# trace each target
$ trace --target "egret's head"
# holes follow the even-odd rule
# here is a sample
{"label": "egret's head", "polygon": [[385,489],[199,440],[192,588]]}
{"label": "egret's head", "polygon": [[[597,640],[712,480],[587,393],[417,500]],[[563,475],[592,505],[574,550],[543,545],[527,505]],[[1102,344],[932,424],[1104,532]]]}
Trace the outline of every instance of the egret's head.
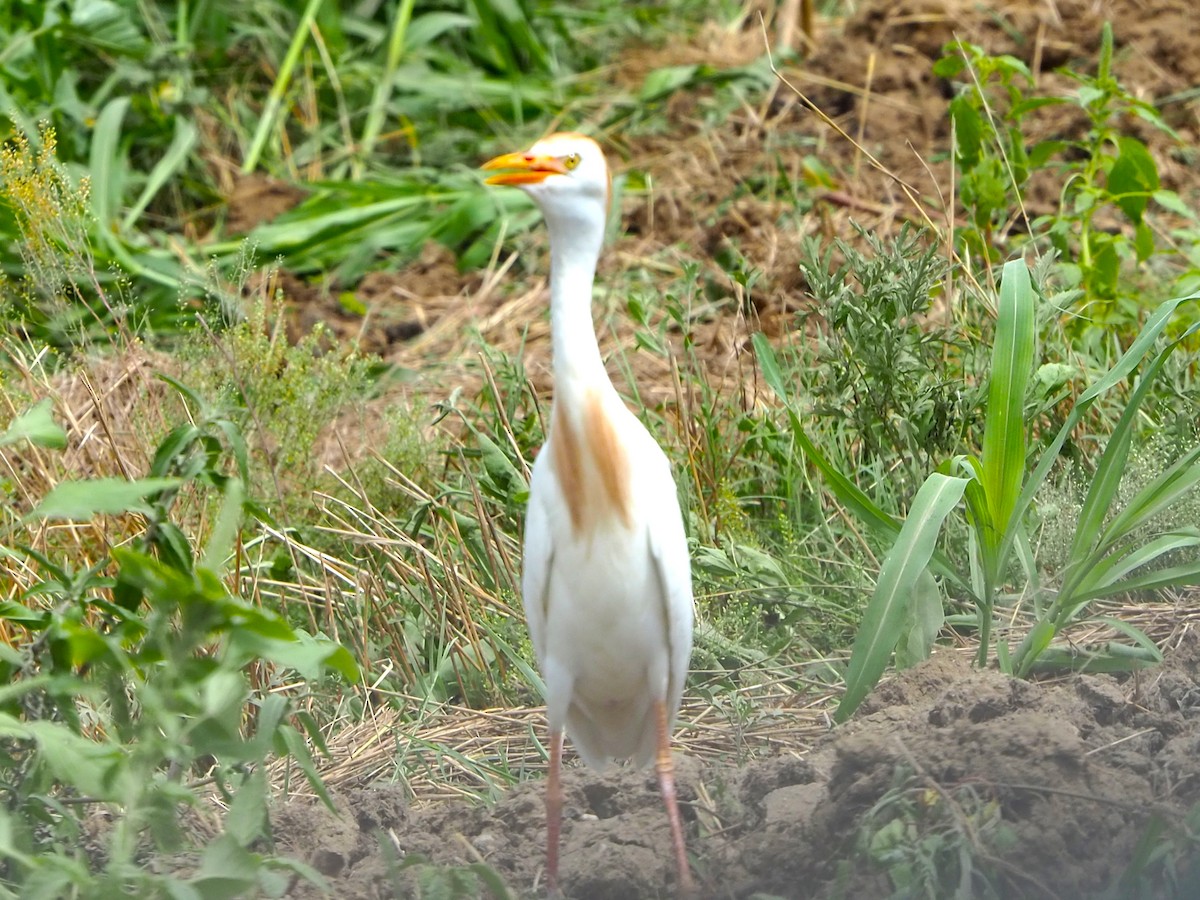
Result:
{"label": "egret's head", "polygon": [[607,213],[611,186],[611,176],[602,150],[594,140],[578,133],[555,133],[537,142],[526,151],[502,155],[483,164],[482,169],[497,172],[486,179],[487,184],[518,186],[530,195],[549,218],[566,219],[596,215],[603,221]]}

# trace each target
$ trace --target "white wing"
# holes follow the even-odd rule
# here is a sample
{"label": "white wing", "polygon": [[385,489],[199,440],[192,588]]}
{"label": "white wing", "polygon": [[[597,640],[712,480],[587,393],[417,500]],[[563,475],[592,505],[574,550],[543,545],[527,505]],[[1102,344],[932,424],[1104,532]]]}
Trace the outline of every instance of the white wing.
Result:
{"label": "white wing", "polygon": [[648,529],[651,555],[661,587],[669,646],[669,675],[667,701],[672,718],[678,710],[689,665],[693,639],[694,605],[688,547],[675,485],[667,461],[663,456],[661,474],[652,483],[655,496],[647,506]]}

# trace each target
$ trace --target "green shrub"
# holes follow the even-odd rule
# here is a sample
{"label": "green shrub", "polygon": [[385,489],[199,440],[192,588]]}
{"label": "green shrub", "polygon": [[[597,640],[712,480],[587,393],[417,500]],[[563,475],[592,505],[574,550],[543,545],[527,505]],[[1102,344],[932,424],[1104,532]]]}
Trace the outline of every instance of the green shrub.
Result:
{"label": "green shrub", "polygon": [[[240,433],[231,421],[215,418],[179,426],[162,441],[145,478],[110,478],[60,483],[26,519],[32,524],[87,521],[95,517],[136,516],[146,523],[140,535],[83,570],[19,544],[0,546],[0,557],[21,564],[26,584],[0,606],[5,642],[0,648],[0,780],[8,797],[0,815],[0,894],[25,898],[193,896],[219,898],[249,893],[282,897],[295,872],[317,882],[320,876],[295,862],[275,860],[261,851],[270,840],[265,762],[273,756],[292,756],[321,796],[325,796],[305,739],[323,746],[315,722],[282,692],[268,689],[285,670],[312,680],[331,668],[352,679],[357,667],[343,647],[293,629],[276,614],[236,597],[227,586],[225,570],[240,544],[247,459]],[[220,501],[205,544],[195,546],[171,519],[172,506],[183,491],[212,492]],[[28,439],[47,447],[64,442],[44,403],[19,416],[3,435],[3,444]],[[198,842],[188,836],[188,812],[211,802],[210,794],[221,798],[228,811],[217,834]],[[95,810],[111,816],[111,826],[83,840]],[[187,851],[194,863],[162,867],[154,860]],[[259,672],[251,689],[248,672]]]}

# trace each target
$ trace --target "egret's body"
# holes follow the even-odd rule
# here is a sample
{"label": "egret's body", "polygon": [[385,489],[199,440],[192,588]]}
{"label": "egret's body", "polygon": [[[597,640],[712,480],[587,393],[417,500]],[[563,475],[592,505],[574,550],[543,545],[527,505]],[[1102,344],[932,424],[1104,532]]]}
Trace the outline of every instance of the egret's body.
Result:
{"label": "egret's body", "polygon": [[616,392],[604,368],[591,319],[591,294],[607,211],[609,175],[602,151],[592,140],[578,135],[553,135],[522,154],[510,154],[488,162],[484,168],[513,170],[487,179],[492,183],[521,185],[537,202],[546,220],[551,242],[550,283],[554,389],[549,435],[534,464],[526,524],[522,587],[527,622],[545,683],[552,758],[547,794],[548,834],[547,884],[556,890],[561,791],[559,772],[564,728],[588,766],[603,767],[609,760],[631,757],[641,766],[654,759],[671,825],[681,890],[690,892],[691,884],[675,796],[669,732],[680,702],[691,649],[693,614],[689,559],[676,491],[666,456]]}

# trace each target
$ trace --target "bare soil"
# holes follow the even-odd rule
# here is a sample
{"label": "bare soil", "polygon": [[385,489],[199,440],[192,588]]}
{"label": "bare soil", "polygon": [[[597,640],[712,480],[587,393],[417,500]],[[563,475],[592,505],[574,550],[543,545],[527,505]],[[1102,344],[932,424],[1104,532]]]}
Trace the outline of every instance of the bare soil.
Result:
{"label": "bare soil", "polygon": [[[984,876],[1000,898],[1092,898],[1119,884],[1153,815],[1171,832],[1200,798],[1200,632],[1188,628],[1162,668],[1132,676],[1083,675],[1048,683],[1014,680],[993,670],[973,670],[963,655],[946,651],[884,684],[851,722],[829,734],[808,753],[767,758],[742,766],[698,763],[694,758],[676,756],[690,850],[706,898],[745,898],[760,894],[789,898],[888,897],[894,887],[863,851],[863,838],[895,820],[908,847],[969,848],[978,868],[969,896],[984,896]],[[413,809],[397,786],[370,786],[338,794],[338,816],[314,801],[291,801],[274,820],[280,849],[304,859],[326,875],[340,900],[376,900],[409,894],[417,870],[399,871],[397,862],[414,854],[441,865],[487,864],[520,896],[537,895],[544,858],[545,828],[541,780],[517,785],[492,807],[446,802]],[[564,895],[583,899],[670,896],[674,879],[667,826],[652,772],[619,767],[602,774],[571,767],[566,773],[562,876]],[[1200,867],[1190,868],[1186,852],[1179,864],[1183,882],[1200,889]],[[292,897],[317,897],[320,893],[297,883]]]}
{"label": "bare soil", "polygon": [[[883,858],[887,834],[900,833],[903,846],[954,856],[961,847],[987,877],[964,873],[965,895],[1053,898],[1093,897],[1117,887],[1153,817],[1171,835],[1200,796],[1200,639],[1188,624],[1164,667],[1135,676],[1079,676],[1046,684],[1015,681],[993,671],[975,671],[953,650],[883,685],[851,723],[830,733],[812,749],[735,765],[679,756],[680,782],[695,869],[709,897],[885,897],[895,886],[867,857]],[[715,131],[695,117],[696,96],[672,99],[663,133],[629,140],[619,148],[654,177],[655,192],[626,200],[624,234],[608,254],[604,278],[653,260],[702,259],[732,244],[764,272],[754,303],[761,327],[784,330],[806,299],[794,252],[804,234],[850,237],[849,218],[885,235],[919,214],[904,186],[928,209],[949,213],[947,86],[929,72],[944,43],[958,37],[1025,60],[1046,92],[1073,89],[1060,65],[1094,66],[1103,18],[1114,21],[1118,78],[1138,95],[1160,101],[1182,144],[1134,121],[1128,125],[1154,152],[1165,185],[1195,203],[1200,183],[1194,148],[1200,137],[1200,32],[1189,0],[996,0],[986,7],[962,0],[865,0],[844,22],[824,23],[815,52],[783,74],[880,162],[875,165],[782,85],[759,109],[739,111]],[[342,900],[404,896],[417,870],[397,871],[397,860],[420,856],[441,864],[487,863],[520,895],[538,894],[544,856],[542,781],[517,785],[491,807],[449,801],[413,808],[399,786],[343,787],[335,816],[314,802],[294,800],[277,810],[278,847],[315,865]],[[434,247],[403,272],[375,274],[356,288],[377,314],[367,322],[345,313],[329,294],[295,281],[285,284],[301,327],[319,318],[392,360],[441,380],[464,352],[464,315],[495,346],[524,344],[527,367],[540,387],[547,387],[544,280],[525,274],[517,290],[492,290],[479,273],[459,273],[450,255]],[[673,883],[667,829],[652,773],[615,769],[599,774],[572,767],[566,775],[567,807],[562,868],[565,894],[583,899],[669,896]],[[813,137],[815,152],[838,180],[801,225],[746,187],[751,175],[782,162],[800,174],[796,135]],[[756,20],[740,34],[708,34],[696,45],[638,51],[620,69],[628,77],[671,63],[736,64],[759,54]],[[744,351],[747,324],[718,303],[707,327],[713,373],[724,372]],[[1081,134],[1082,117],[1054,107],[1036,118],[1030,138]],[[1182,896],[1200,896],[1200,870],[1181,861]],[[1051,208],[1058,194],[1035,186],[1027,201],[1033,213]],[[632,335],[618,324],[605,345],[632,347]],[[638,372],[667,392],[667,372]],[[298,882],[292,897],[319,896]]]}

